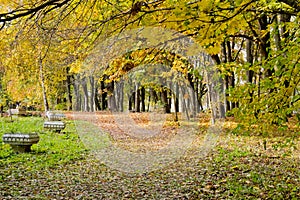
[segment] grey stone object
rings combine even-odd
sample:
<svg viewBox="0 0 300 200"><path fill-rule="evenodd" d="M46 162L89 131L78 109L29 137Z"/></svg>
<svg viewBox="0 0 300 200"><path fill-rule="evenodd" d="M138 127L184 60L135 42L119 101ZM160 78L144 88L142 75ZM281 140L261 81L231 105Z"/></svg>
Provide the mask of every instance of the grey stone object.
<svg viewBox="0 0 300 200"><path fill-rule="evenodd" d="M65 128L65 122L59 121L45 121L44 124L44 128L60 132L62 130Z"/></svg>
<svg viewBox="0 0 300 200"><path fill-rule="evenodd" d="M10 145L14 151L19 153L30 152L31 150L31 146L39 142L39 135L36 133L5 133L2 138L3 142Z"/></svg>
<svg viewBox="0 0 300 200"><path fill-rule="evenodd" d="M49 111L46 113L46 115L49 121L60 121L66 117L63 113L57 113Z"/></svg>

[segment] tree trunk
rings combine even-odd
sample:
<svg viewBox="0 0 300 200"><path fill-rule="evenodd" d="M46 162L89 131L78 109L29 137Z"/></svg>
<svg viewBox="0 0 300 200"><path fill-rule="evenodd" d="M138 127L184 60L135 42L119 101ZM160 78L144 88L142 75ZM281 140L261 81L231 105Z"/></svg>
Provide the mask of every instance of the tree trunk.
<svg viewBox="0 0 300 200"><path fill-rule="evenodd" d="M124 83L121 79L121 81L115 83L115 89L114 93L116 101L117 110L120 112L123 112L123 108L124 92Z"/></svg>
<svg viewBox="0 0 300 200"><path fill-rule="evenodd" d="M234 62L234 60L232 54L232 49L234 49L234 42L232 42L232 47L231 44L228 40L227 42L227 60L229 63ZM230 71L229 82L229 86L232 88L236 87L235 86L235 76L234 71ZM230 110L236 107L236 106L235 102L230 102Z"/></svg>
<svg viewBox="0 0 300 200"><path fill-rule="evenodd" d="M145 89L143 86L141 89L141 111L144 112L146 111L145 103L146 93Z"/></svg>
<svg viewBox="0 0 300 200"><path fill-rule="evenodd" d="M83 111L88 112L90 111L89 102L88 88L87 85L87 78L85 77L83 77L81 81L82 88L83 90L84 100Z"/></svg>
<svg viewBox="0 0 300 200"><path fill-rule="evenodd" d="M129 99L128 106L128 110L131 111L132 111L135 106L135 92L131 93L127 96L129 96L128 101Z"/></svg>
<svg viewBox="0 0 300 200"><path fill-rule="evenodd" d="M101 107L98 94L98 84L95 84L95 94L94 98L95 104L95 109L97 110L101 110Z"/></svg>
<svg viewBox="0 0 300 200"><path fill-rule="evenodd" d="M268 58L269 57L270 45L270 31L269 33L268 28L269 22L268 24L268 19L267 15L263 15L259 20L260 31L264 33L262 37L260 39L260 44L259 42L260 48L260 49L262 60L264 60ZM267 68L266 73L265 72L266 77L271 77L274 72L274 69ZM267 31L266 33L263 32Z"/></svg>
<svg viewBox="0 0 300 200"><path fill-rule="evenodd" d="M136 85L135 92L136 90L135 95L135 110L136 112L140 112L140 92L139 85L137 82Z"/></svg>
<svg viewBox="0 0 300 200"><path fill-rule="evenodd" d="M38 60L40 74L41 84L43 97L44 107L45 112L47 112L49 109L49 104L47 98L45 83L43 68L43 62L40 54L39 62Z"/></svg>
<svg viewBox="0 0 300 200"><path fill-rule="evenodd" d="M250 67L253 65L253 61L252 46L253 42L252 41L248 39L246 42L246 60ZM254 71L250 69L247 72L247 79L248 83L252 84L253 82L254 75ZM254 93L253 91L249 91L250 99L250 104L253 100L253 93Z"/></svg>
<svg viewBox="0 0 300 200"><path fill-rule="evenodd" d="M91 87L90 92L90 111L93 112L95 111L95 83L94 78L93 76L89 76L90 83Z"/></svg>
<svg viewBox="0 0 300 200"><path fill-rule="evenodd" d="M105 84L103 79L100 83L101 99L101 110L105 110L107 107L107 92L105 92Z"/></svg>
<svg viewBox="0 0 300 200"><path fill-rule="evenodd" d="M111 81L111 82L107 84L107 88L108 94L107 92L108 100L108 108L109 110L114 112L117 111L115 98L114 93L114 81Z"/></svg>
<svg viewBox="0 0 300 200"><path fill-rule="evenodd" d="M68 66L66 70L67 76L66 82L67 96L67 109L68 111L72 110L72 95L71 91L72 79L72 75L69 75L69 71L70 69Z"/></svg>
<svg viewBox="0 0 300 200"><path fill-rule="evenodd" d="M175 89L174 100L175 112L178 113L179 111L179 86L177 81L175 84Z"/></svg>
<svg viewBox="0 0 300 200"><path fill-rule="evenodd" d="M184 87L180 86L182 87L180 87L181 91L182 96L181 94L180 97L182 108L182 113L185 113L186 119L189 120L190 120L189 112L186 104L186 100L184 94L186 94L186 92L184 88Z"/></svg>
<svg viewBox="0 0 300 200"><path fill-rule="evenodd" d="M120 82L120 92L119 97L120 95L119 104L119 111L122 112L124 111L124 106L123 108L124 103L123 105L124 97L124 82L122 82L124 81Z"/></svg>
<svg viewBox="0 0 300 200"><path fill-rule="evenodd" d="M170 113L170 109L168 101L168 93L167 89L163 89L163 91L161 93L161 97L163 105L165 109L165 113Z"/></svg>
<svg viewBox="0 0 300 200"><path fill-rule="evenodd" d="M227 76L227 72L224 79L225 85L225 104L226 112L230 110L230 102L228 100L229 94L227 92L229 89L229 80L230 78L228 74ZM227 61L227 55L226 42L223 42L222 45L222 63L227 63L228 59ZM228 53L230 50L231 49L228 49Z"/></svg>
<svg viewBox="0 0 300 200"><path fill-rule="evenodd" d="M219 73L218 85L219 83L219 91L216 91L216 86L215 84L211 84L214 86L211 88L212 97L216 97L215 98L211 98L211 101L216 101L217 104L218 102L218 109L214 111L216 112L215 114L217 118L225 118L225 107L224 103L225 101L224 96L225 98L224 82L222 78ZM221 61L218 55L212 55L212 58L217 65L221 64ZM215 102L211 102L212 105Z"/></svg>
<svg viewBox="0 0 300 200"><path fill-rule="evenodd" d="M78 75L80 74L76 75L76 77L73 83L75 98L75 111L81 111L81 101L80 86L80 82L79 84L80 79L80 75Z"/></svg>
<svg viewBox="0 0 300 200"><path fill-rule="evenodd" d="M254 58L253 60L252 48L253 42L251 40L247 40L246 43L246 59L250 66L251 67L253 63L253 62ZM250 70L247 71L247 75L248 81L249 83L253 83L254 73L254 71L250 69Z"/></svg>

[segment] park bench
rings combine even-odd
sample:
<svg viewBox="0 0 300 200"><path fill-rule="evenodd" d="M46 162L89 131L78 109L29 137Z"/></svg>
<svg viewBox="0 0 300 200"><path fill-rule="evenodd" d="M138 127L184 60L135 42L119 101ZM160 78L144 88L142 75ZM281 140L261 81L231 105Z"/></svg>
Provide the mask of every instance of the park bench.
<svg viewBox="0 0 300 200"><path fill-rule="evenodd" d="M44 124L44 128L47 129L59 132L65 128L65 122L61 121L61 120L65 118L65 115L63 113L59 113L51 111L47 111L46 114L47 119L48 117L48 121L45 121Z"/></svg>
<svg viewBox="0 0 300 200"><path fill-rule="evenodd" d="M62 113L57 113L48 111L46 114L47 117L49 121L60 121L65 118L65 115Z"/></svg>
<svg viewBox="0 0 300 200"><path fill-rule="evenodd" d="M9 116L14 115L26 115L26 110L21 108L17 108L15 109L9 109L8 108L7 113Z"/></svg>
<svg viewBox="0 0 300 200"><path fill-rule="evenodd" d="M5 133L2 138L3 142L10 145L15 152L19 152L21 153L26 152L30 152L31 149L30 149L32 145L38 143L39 141L39 137L37 133Z"/></svg>
<svg viewBox="0 0 300 200"><path fill-rule="evenodd" d="M47 129L59 132L65 128L65 122L61 121L45 121L44 124L44 128Z"/></svg>

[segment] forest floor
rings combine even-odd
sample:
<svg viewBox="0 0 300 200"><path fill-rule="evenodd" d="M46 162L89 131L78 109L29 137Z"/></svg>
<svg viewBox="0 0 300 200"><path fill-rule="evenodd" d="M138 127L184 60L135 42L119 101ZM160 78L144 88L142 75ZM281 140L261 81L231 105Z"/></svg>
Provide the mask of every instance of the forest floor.
<svg viewBox="0 0 300 200"><path fill-rule="evenodd" d="M203 116L195 122L187 123L182 122L178 123L173 120L174 116L169 115L165 118L160 115L154 115L138 113L131 113L127 115L103 113L92 114L80 113L73 113L67 121L67 127L61 134L42 130L43 118L20 118L15 120L20 122L27 121L33 122L37 128L41 138L37 145L33 145L31 153L17 154L11 151L9 145L3 144L0 140L0 199L151 199L300 199L300 135L299 126L291 126L285 131L266 136L236 133L236 124L233 119L228 120L217 127L210 127L209 117ZM6 119L0 119L1 125L0 137L11 123Z"/></svg>

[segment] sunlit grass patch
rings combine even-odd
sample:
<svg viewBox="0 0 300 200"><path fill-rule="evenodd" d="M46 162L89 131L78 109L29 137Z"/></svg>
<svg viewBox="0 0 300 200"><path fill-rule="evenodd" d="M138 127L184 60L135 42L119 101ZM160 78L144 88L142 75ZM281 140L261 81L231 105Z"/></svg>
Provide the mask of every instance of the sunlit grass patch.
<svg viewBox="0 0 300 200"><path fill-rule="evenodd" d="M72 121L68 121L66 129L61 133L52 132L44 129L43 124L44 119L35 117L20 117L15 120L11 122L1 119L0 140L0 167L6 168L11 165L28 168L29 167L33 168L37 170L47 167L51 167L72 161L78 159L82 158L86 153L86 148L85 148L76 132L74 125ZM34 132L38 133L40 137L40 141L32 146L32 150L30 153L18 154L12 151L9 145L2 143L2 135L9 132Z"/></svg>

